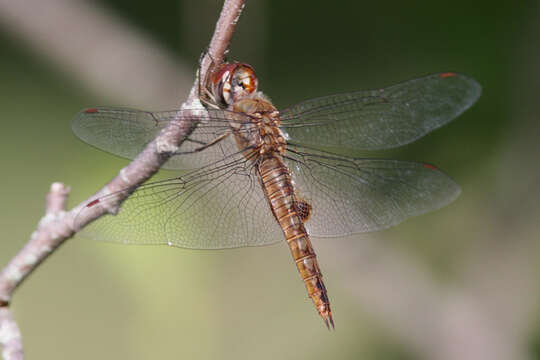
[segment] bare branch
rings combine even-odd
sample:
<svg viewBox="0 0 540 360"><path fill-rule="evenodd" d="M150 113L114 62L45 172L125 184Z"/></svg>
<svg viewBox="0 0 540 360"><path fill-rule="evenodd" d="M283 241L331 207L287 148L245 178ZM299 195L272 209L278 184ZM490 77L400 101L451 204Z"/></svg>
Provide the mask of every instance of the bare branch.
<svg viewBox="0 0 540 360"><path fill-rule="evenodd" d="M70 219L64 208L65 202L69 189L62 184L58 183L52 183L50 192L47 196L47 207L45 216L41 219L36 230L32 235L29 242L25 246L4 268L0 274L0 302L5 303L9 303L13 292L18 285L56 248L66 239L72 236L73 232L71 224L65 221Z"/></svg>
<svg viewBox="0 0 540 360"><path fill-rule="evenodd" d="M46 214L41 220L36 231L32 235L30 240L26 245L7 265L0 274L0 344L3 348L2 354L4 359L22 359L23 355L20 331L8 308L12 293L23 280L56 248L62 243L65 238L71 236L72 232L67 225L61 223L61 219L65 218L65 205L69 189L63 183L52 183L46 202Z"/></svg>
<svg viewBox="0 0 540 360"><path fill-rule="evenodd" d="M57 213L61 211L65 210L66 206L67 198L71 189L62 183L56 182L51 185L50 191L46 198L46 214L49 215Z"/></svg>
<svg viewBox="0 0 540 360"><path fill-rule="evenodd" d="M224 6L209 46L208 51L201 61L200 68L200 72L199 76L204 79L212 63L218 64L222 63L227 51L236 27L239 18L245 5L245 0L225 0ZM194 84L191 90L187 104L196 99L197 95L197 84Z"/></svg>
<svg viewBox="0 0 540 360"><path fill-rule="evenodd" d="M2 356L4 360L23 360L23 351L20 331L11 313L8 308L3 306L0 303L0 346L2 346Z"/></svg>
<svg viewBox="0 0 540 360"><path fill-rule="evenodd" d="M127 166L120 171L118 175L90 199L83 202L68 212L64 211L69 188L60 183L53 183L47 198L46 213L39 223L37 228L26 245L7 265L0 273L0 324L0 335L4 335L4 328L9 334L0 338L5 351L9 350L15 354L20 354L19 357L8 357L4 353L4 359L22 359L22 346L20 342L20 334L7 308L9 304L14 291L30 273L65 241L70 238L83 227L106 213L116 210L95 205L91 208L96 210L85 213L85 218L78 218L77 222L78 228L74 228L74 220L80 210L97 197L128 188L135 188L155 174L171 155L173 149L178 148L192 127L193 121L171 121L169 125ZM204 78L212 62L221 62L230 43L236 24L244 5L244 0L227 0L224 5L206 56L202 60L200 72L200 76ZM193 107L198 104L198 81L196 80L184 107ZM198 113L194 111L193 122L201 118ZM125 197L130 195L126 192Z"/></svg>

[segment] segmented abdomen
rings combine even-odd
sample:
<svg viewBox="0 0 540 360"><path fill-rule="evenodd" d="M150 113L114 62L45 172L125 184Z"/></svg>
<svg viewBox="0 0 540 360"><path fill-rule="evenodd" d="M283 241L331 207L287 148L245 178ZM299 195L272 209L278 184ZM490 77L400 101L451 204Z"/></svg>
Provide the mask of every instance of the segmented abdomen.
<svg viewBox="0 0 540 360"><path fill-rule="evenodd" d="M264 190L275 217L282 229L300 274L305 284L307 291L319 313L327 325L334 325L327 293L311 242L303 223L307 217L306 210L306 204L300 206L296 199L294 186L288 168L279 155L267 155L259 164L258 168Z"/></svg>

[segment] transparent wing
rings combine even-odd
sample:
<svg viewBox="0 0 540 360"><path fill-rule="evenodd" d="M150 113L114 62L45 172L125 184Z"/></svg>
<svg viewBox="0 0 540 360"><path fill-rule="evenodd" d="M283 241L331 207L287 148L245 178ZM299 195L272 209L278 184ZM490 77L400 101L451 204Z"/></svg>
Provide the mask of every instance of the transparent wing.
<svg viewBox="0 0 540 360"><path fill-rule="evenodd" d="M191 121L192 117L191 110L184 110L153 112L122 108L99 107L83 110L77 115L72 124L73 131L81 140L100 149L125 158L132 159L141 152L146 145L155 138L160 131L174 119ZM179 150L179 154L174 156L165 164L164 168L173 169L195 169L207 164L211 164L236 151L235 148L224 147L222 143L218 143L199 152L195 150L209 144L229 130L231 121L245 121L241 114L218 110L207 110L207 119L199 123L193 131L182 144Z"/></svg>
<svg viewBox="0 0 540 360"><path fill-rule="evenodd" d="M365 91L330 96L304 101L281 112L283 123L282 128L287 132L292 143L328 148L341 153L348 150L375 150L397 147L411 142L440 127L458 116L473 104L481 94L481 86L473 79L456 73L440 73L394 85L385 89Z"/></svg>
<svg viewBox="0 0 540 360"><path fill-rule="evenodd" d="M300 197L308 201L312 206L312 211L306 225L311 235L324 237L345 235L379 230L398 224L407 218L440 208L454 200L460 194L460 188L453 180L432 165L423 163L380 159L357 159L321 154L307 154L292 150L288 154L288 163Z"/></svg>
<svg viewBox="0 0 540 360"><path fill-rule="evenodd" d="M85 228L81 235L94 239L131 244L167 244L180 247L196 249L217 249L271 244L283 240L283 234L267 202L253 166L246 160L239 156L228 159L176 178L148 183L141 186L125 201L117 215L107 215ZM115 202L122 192L108 195L90 203L81 212L90 212L100 206L106 207Z"/></svg>

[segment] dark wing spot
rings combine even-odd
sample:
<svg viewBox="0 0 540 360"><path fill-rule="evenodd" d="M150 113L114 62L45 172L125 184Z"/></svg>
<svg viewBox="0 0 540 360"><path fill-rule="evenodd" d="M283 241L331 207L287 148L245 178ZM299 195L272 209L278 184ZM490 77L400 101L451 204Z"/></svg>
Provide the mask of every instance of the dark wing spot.
<svg viewBox="0 0 540 360"><path fill-rule="evenodd" d="M296 211L299 217L301 218L302 222L304 222L308 221L311 213L312 207L307 201L303 200L298 200L296 203Z"/></svg>
<svg viewBox="0 0 540 360"><path fill-rule="evenodd" d="M441 73L440 76L441 78L454 77L457 75L456 73L452 72L448 72L444 73Z"/></svg>
<svg viewBox="0 0 540 360"><path fill-rule="evenodd" d="M99 203L101 201L98 199L96 199L92 201L86 205L87 208L91 207Z"/></svg>

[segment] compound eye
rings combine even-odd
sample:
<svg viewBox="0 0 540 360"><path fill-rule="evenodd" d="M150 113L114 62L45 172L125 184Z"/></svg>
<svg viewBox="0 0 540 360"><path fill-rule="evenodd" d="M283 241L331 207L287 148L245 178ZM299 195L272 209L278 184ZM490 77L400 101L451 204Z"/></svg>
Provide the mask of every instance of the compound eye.
<svg viewBox="0 0 540 360"><path fill-rule="evenodd" d="M257 90L258 81L253 68L246 64L233 63L235 64L224 64L216 71L212 77L212 90L214 97L224 105L230 105L239 100L248 96Z"/></svg>
<svg viewBox="0 0 540 360"><path fill-rule="evenodd" d="M253 93L257 90L258 82L254 69L250 66L246 64L239 64L234 70L232 74L231 89L231 97L233 102L237 101L248 96Z"/></svg>

